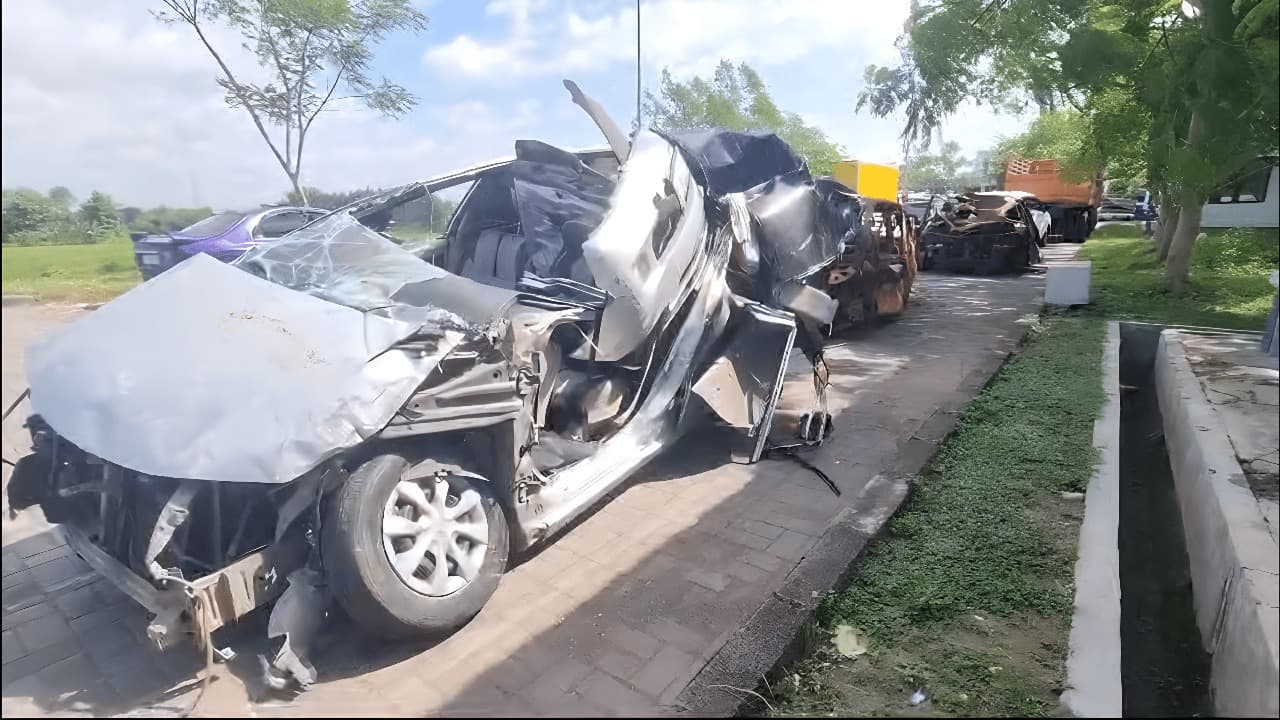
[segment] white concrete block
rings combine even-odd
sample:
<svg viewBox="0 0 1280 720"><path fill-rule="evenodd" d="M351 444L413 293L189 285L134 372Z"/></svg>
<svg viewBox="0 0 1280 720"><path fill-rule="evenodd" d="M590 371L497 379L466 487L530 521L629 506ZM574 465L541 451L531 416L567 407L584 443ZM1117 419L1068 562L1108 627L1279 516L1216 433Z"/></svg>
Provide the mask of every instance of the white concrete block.
<svg viewBox="0 0 1280 720"><path fill-rule="evenodd" d="M1089 303L1091 262L1086 260L1073 260L1048 264L1045 291L1045 303L1049 305L1084 305Z"/></svg>

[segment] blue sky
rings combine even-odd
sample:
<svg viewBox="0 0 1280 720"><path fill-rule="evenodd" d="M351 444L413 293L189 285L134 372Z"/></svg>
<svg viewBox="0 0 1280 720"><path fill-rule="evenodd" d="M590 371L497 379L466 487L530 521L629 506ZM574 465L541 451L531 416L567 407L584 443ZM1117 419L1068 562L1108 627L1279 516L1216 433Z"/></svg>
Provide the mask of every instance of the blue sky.
<svg viewBox="0 0 1280 720"><path fill-rule="evenodd" d="M144 0L93 4L75 0L50 0L3 5L3 185L45 188L62 183L82 197L93 189L107 190L122 204L245 206L280 198L288 184L243 112L224 108L208 57L186 27L155 23ZM633 0L433 0L420 2L431 23L425 34L390 36L378 50L376 68L420 97L418 108L396 122L354 108L327 114L316 124L303 173L305 184L336 189L400 183L510 154L515 138L532 137L570 148L602 144L594 125L569 101L560 79L572 77L626 128L634 112L635 12ZM898 161L900 118L877 119L853 111L865 65L894 61L893 42L906 15L909 0L642 0L642 75L649 88L665 66L680 78L709 73L720 58L751 63L762 75L778 104L822 128L853 157L877 161ZM944 139L958 141L969 155L1024 127L1026 119L966 107L944 128ZM212 37L237 72L256 73L253 60L228 32Z"/></svg>

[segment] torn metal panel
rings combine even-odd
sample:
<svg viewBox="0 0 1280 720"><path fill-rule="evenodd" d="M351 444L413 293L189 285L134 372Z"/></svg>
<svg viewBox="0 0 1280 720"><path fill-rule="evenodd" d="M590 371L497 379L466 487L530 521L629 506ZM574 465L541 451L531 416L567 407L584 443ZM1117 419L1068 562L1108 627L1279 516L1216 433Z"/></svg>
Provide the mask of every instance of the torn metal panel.
<svg viewBox="0 0 1280 720"><path fill-rule="evenodd" d="M808 180L808 172L804 162L774 133L740 132L719 129L679 130L665 135L678 146L695 172L698 182L712 195L723 195L746 191L776 177L786 175L802 175Z"/></svg>
<svg viewBox="0 0 1280 720"><path fill-rule="evenodd" d="M619 163L625 163L629 157L630 148L626 136L599 102L583 93L576 83L565 78L563 85L569 91L572 101L584 110L592 119L605 137Z"/></svg>
<svg viewBox="0 0 1280 720"><path fill-rule="evenodd" d="M288 586L273 609L269 619L267 634L269 638L282 638L282 644L266 672L267 683L276 689L284 689L286 680L291 676L303 688L315 682L317 674L309 659L312 644L323 620L328 599L323 587L323 577L317 570L302 568L288 574Z"/></svg>
<svg viewBox="0 0 1280 720"><path fill-rule="evenodd" d="M815 324L822 325L830 324L835 316L838 302L828 294L816 288L795 281L791 281L775 285L774 300L776 304Z"/></svg>
<svg viewBox="0 0 1280 720"><path fill-rule="evenodd" d="M717 233L717 241L701 254L677 306L687 309L670 347L656 369L654 382L631 418L618 430L598 445L594 453L556 473L538 493L538 502L518 505L516 509L520 527L531 543L546 537L567 525L582 508L589 507L637 469L649 461L678 436L679 419L688 396L683 391L693 380L694 358L707 341L707 318L715 316L730 297L723 277L729 254L728 238Z"/></svg>
<svg viewBox="0 0 1280 720"><path fill-rule="evenodd" d="M833 234L820 219L819 196L805 172L780 176L746 192L748 207L759 226L761 254L777 280L797 280L818 272L836 259L841 251L841 237Z"/></svg>
<svg viewBox="0 0 1280 720"><path fill-rule="evenodd" d="M186 522L188 515L188 507L201 485L195 481L188 480L180 483L170 496L161 510L153 531L149 539L147 549L143 559L145 565L153 578L160 579L166 575L166 570L156 563L155 559L169 543L177 529Z"/></svg>
<svg viewBox="0 0 1280 720"><path fill-rule="evenodd" d="M748 460L753 462L759 459L769 432L774 410L779 397L796 333L795 319L790 313L782 312L757 303L743 301L731 343L693 385L692 390L727 424L747 430L747 436L754 439Z"/></svg>
<svg viewBox="0 0 1280 720"><path fill-rule="evenodd" d="M704 247L708 233L702 191L694 181L687 166L671 144L653 132L641 131L636 135L629 161L623 169L608 213L583 246L583 254L597 285L613 298L604 313L595 347L598 360L616 360L637 348L679 295L691 262ZM674 202L661 202L670 197Z"/></svg>

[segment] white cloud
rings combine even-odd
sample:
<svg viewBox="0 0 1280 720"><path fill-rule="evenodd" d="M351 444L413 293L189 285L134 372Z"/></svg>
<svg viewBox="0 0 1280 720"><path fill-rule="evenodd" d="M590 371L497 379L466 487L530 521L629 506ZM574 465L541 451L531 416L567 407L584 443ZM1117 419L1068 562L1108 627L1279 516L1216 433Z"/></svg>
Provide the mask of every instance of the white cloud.
<svg viewBox="0 0 1280 720"><path fill-rule="evenodd" d="M185 25L163 25L151 18L142 4L88 4L75 0L3 4L2 118L4 187L23 185L42 190L65 184L81 199L94 189L108 192L120 205L212 205L216 207L244 207L280 199L288 188L288 181L245 112L226 108L211 59ZM429 106L398 122L363 110L326 112L311 130L302 178L307 185L338 189L388 185L422 178L511 150L511 134L536 121L537 106L514 100L499 113L488 110L483 122L460 122L466 114ZM215 32L214 44L238 73L257 73L255 60L240 49L238 38Z"/></svg>
<svg viewBox="0 0 1280 720"><path fill-rule="evenodd" d="M818 51L837 49L859 52L865 62L887 62L896 55L891 43L900 31L909 9L909 0L881 0L870 13L865 4L840 0L813 0L806 2L779 0L651 0L641 5L642 61L649 67L670 67L681 75L707 71L721 58L739 59L763 67L795 61ZM482 42L467 34L425 52L423 62L443 76L506 85L531 76L601 70L616 64L635 62L636 12L631 2L590 9L510 0L495 0L486 7L487 14L507 18L506 32L499 38Z"/></svg>
<svg viewBox="0 0 1280 720"><path fill-rule="evenodd" d="M523 68L522 58L524 53L533 51L533 46L523 37L518 43L498 44L483 44L463 33L447 44L427 50L426 61L446 72L467 79L499 78L512 76Z"/></svg>
<svg viewBox="0 0 1280 720"><path fill-rule="evenodd" d="M504 18L506 22L507 38L497 43L483 43L466 34L461 34L442 46L430 48L424 55L424 61L451 75L473 80L490 78L511 77L525 73L530 68L530 56L538 50L530 17L535 13L544 11L548 5L548 0L493 0L484 7L486 16Z"/></svg>
<svg viewBox="0 0 1280 720"><path fill-rule="evenodd" d="M98 188L123 204L240 207L281 198L289 184L244 112L226 108L208 54L185 26L155 23L141 3L87 3L80 0L3 3L3 61L0 65L3 184L38 188L66 185L81 198ZM487 24L499 26L495 37L483 27L447 27L433 15L425 63L440 76L415 75L421 47L388 43L386 61L401 65L381 69L422 96L423 106L398 122L364 111L325 112L311 132L303 175L305 184L331 189L389 185L426 177L510 153L514 137L535 137L567 148L599 145L599 133L582 112L566 101L558 77L590 75L582 84L624 121L631 116L630 81L634 49L634 4L628 0L495 0L484 7ZM889 160L897 155L898 118L874 119L852 112L862 63L890 61L908 0L883 0L870 14L863 3L832 0L793 2L718 0L643 0L645 78L651 80L657 67L669 66L680 75L708 72L722 56L750 62L759 69L780 103L820 126L858 158ZM1010 126L982 111L962 112L947 128L947 139L957 139L970 153ZM216 33L213 41L240 73L258 72L236 38ZM812 73L794 74L815 56L827 58Z"/></svg>
<svg viewBox="0 0 1280 720"><path fill-rule="evenodd" d="M468 100L452 104L443 108L439 114L447 128L455 130L514 133L527 130L537 121L541 103L534 99L525 99L517 102L510 112L503 114L498 111L490 104L479 100Z"/></svg>

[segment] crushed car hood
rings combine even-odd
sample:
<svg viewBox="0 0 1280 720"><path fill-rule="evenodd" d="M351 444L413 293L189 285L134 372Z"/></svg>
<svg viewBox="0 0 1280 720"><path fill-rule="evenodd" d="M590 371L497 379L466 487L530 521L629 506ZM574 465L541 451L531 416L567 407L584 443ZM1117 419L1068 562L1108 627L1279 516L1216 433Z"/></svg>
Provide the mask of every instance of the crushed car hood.
<svg viewBox="0 0 1280 720"><path fill-rule="evenodd" d="M379 237L356 233L338 248L321 236L301 234L293 277L299 285L266 279L199 254L53 334L27 350L32 406L61 436L91 454L148 475L220 481L282 483L298 477L331 456L378 432L442 358L469 334L469 324L447 309L376 302L376 296L435 279L437 271L419 260L417 277L405 253ZM336 250L376 260L380 253L401 262L400 272L383 273L382 283L360 282L359 262L340 267L316 261L320 248L336 258ZM290 240L274 247L273 272L285 272Z"/></svg>

